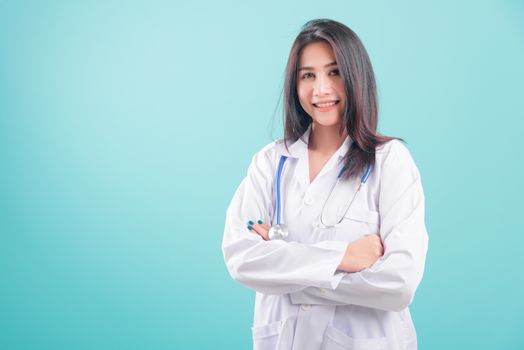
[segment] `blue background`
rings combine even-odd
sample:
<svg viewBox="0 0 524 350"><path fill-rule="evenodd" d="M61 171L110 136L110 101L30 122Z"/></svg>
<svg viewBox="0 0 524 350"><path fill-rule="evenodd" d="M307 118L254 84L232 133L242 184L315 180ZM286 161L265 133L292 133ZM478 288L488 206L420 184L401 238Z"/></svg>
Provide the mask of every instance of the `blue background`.
<svg viewBox="0 0 524 350"><path fill-rule="evenodd" d="M293 40L306 20L323 17L339 20L355 30L367 48L374 66L380 94L380 132L404 138L421 172L427 201L427 226L431 238L425 276L411 309L422 349L524 349L524 301L522 206L524 172L520 138L524 130L524 3L520 1L330 1L199 2L141 1L0 1L0 349L98 349L249 348L254 293L229 279L220 249L226 208L255 151L282 135L281 107L278 103L283 84L285 63Z"/></svg>

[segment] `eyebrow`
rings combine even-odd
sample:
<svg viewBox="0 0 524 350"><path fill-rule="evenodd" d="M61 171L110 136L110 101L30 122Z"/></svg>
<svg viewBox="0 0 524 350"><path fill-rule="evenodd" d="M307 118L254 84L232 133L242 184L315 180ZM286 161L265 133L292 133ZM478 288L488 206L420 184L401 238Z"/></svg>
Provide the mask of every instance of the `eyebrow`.
<svg viewBox="0 0 524 350"><path fill-rule="evenodd" d="M300 67L298 70L299 72L303 70L311 70L315 69L312 67L307 66L303 67ZM324 66L326 68L332 66L337 65L337 62L335 61L329 63Z"/></svg>

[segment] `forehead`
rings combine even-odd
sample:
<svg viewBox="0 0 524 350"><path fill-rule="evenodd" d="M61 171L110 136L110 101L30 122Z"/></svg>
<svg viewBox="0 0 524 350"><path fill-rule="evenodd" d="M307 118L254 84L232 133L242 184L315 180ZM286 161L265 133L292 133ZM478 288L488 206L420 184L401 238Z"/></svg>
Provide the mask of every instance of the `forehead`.
<svg viewBox="0 0 524 350"><path fill-rule="evenodd" d="M299 66L322 66L329 62L336 61L334 53L331 47L328 42L322 41L311 43L306 45L303 49L299 59Z"/></svg>

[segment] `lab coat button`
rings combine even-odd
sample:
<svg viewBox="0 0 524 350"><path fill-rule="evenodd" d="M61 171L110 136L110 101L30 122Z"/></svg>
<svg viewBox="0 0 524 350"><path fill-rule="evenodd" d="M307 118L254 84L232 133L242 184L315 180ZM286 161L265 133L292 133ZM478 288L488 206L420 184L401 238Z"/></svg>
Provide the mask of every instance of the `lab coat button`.
<svg viewBox="0 0 524 350"><path fill-rule="evenodd" d="M325 295L327 293L326 289L322 289L324 288L320 289L320 293L323 295Z"/></svg>
<svg viewBox="0 0 524 350"><path fill-rule="evenodd" d="M309 304L302 304L301 307L301 309L305 311L309 311L311 309L311 305Z"/></svg>

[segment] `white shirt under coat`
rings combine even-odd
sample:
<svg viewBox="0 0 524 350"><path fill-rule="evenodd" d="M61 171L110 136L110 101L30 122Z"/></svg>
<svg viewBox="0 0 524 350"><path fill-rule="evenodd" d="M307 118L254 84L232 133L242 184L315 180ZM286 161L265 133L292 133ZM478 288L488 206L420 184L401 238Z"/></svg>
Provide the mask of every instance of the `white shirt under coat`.
<svg viewBox="0 0 524 350"><path fill-rule="evenodd" d="M286 149L282 140L271 143L254 155L246 176L235 193L227 212L222 248L229 274L238 282L256 291L255 311L252 332L254 349L375 349L417 349L416 334L408 307L422 278L428 242L424 219L424 196L419 172L407 148L397 140L390 141L376 150L376 165L343 220L333 228L324 228L318 223L321 209L343 165L341 161L352 141L348 136L313 181L309 182L308 144L311 125L304 135ZM347 273L336 270L346 250L347 244L373 233L379 233L384 243L384 254L373 266L360 272ZM274 224L276 199L275 177L281 155L287 156L281 179L282 220L289 228L289 238L285 241L265 241L258 235L247 230L247 221L260 219L269 224ZM341 181L336 187L324 210L324 222L330 224L338 222L360 182L359 177L350 181Z"/></svg>

